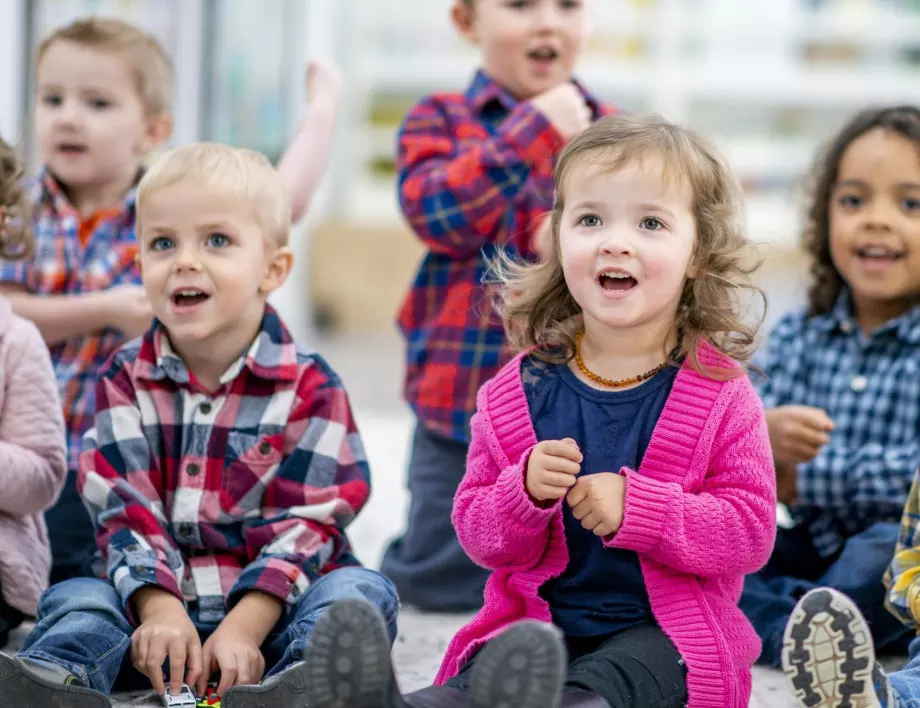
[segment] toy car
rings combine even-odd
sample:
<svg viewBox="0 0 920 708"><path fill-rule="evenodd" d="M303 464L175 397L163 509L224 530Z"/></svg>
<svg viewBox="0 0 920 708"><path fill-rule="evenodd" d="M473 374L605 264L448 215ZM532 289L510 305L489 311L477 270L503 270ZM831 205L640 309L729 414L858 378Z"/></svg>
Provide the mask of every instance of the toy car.
<svg viewBox="0 0 920 708"><path fill-rule="evenodd" d="M168 688L163 696L163 702L166 708L198 708L199 703L195 695L188 685L183 683L180 694L176 696L171 695Z"/></svg>
<svg viewBox="0 0 920 708"><path fill-rule="evenodd" d="M220 696L212 689L209 689L207 695L199 700L196 708L220 708L221 704Z"/></svg>

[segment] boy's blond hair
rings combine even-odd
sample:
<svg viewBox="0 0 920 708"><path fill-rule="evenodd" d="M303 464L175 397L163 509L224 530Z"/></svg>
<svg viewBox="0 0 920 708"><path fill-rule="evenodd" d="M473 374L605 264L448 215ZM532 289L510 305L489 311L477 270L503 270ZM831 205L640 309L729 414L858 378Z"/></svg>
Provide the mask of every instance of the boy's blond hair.
<svg viewBox="0 0 920 708"><path fill-rule="evenodd" d="M555 205L542 227L549 230L550 251L544 263L521 263L503 254L495 264L500 309L512 344L522 350L537 347L537 355L550 361L567 361L575 355L575 336L583 327L580 307L570 293L562 269L559 237L565 202L566 179L576 165L588 161L612 170L650 158L660 158L666 171L665 178L685 181L692 188L692 206L697 232L692 259L695 275L685 281L674 327L680 333L679 356L688 356L699 371L703 370L697 358L698 344L705 339L737 362L746 363L752 356L758 324L744 321L745 293L763 298L763 292L751 284L747 276L755 269L743 229L742 195L740 185L727 164L710 143L697 134L654 115L618 115L601 119L572 140L560 155L554 174Z"/></svg>
<svg viewBox="0 0 920 708"><path fill-rule="evenodd" d="M149 197L164 188L186 183L214 190L236 199L244 200L250 204L269 244L276 247L285 247L288 242L291 219L291 207L281 178L269 160L262 154L252 150L208 142L200 142L171 150L162 155L145 174L137 189L137 224L140 232L143 219L144 205Z"/></svg>
<svg viewBox="0 0 920 708"><path fill-rule="evenodd" d="M68 41L90 49L114 54L125 60L134 79L138 94L149 116L170 113L172 108L174 76L172 62L163 48L156 39L136 27L117 19L110 18L91 17L77 20L67 26L57 29L41 42L37 54L37 65L53 44L60 41Z"/></svg>

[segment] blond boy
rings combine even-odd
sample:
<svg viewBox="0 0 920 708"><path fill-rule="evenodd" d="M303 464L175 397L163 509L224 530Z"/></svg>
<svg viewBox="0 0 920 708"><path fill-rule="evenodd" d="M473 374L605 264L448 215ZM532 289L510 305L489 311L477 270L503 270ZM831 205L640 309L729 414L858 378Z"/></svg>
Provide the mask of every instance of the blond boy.
<svg viewBox="0 0 920 708"><path fill-rule="evenodd" d="M168 153L143 177L138 192L139 267L155 319L143 337L123 347L98 377L95 426L86 436L77 487L93 520L107 567L107 579L75 578L50 589L43 598L37 624L17 660L7 659L0 688L14 705L50 705L57 696L85 708L105 707L126 654L157 691L178 694L184 681L203 697L213 672L221 672L217 691L225 708L302 707L307 679L303 652L314 624L331 602L351 597L370 601L388 620L388 640L393 641L398 600L391 583L379 573L362 568L352 553L344 530L368 499L370 479L364 452L342 383L321 357L298 346L267 299L288 277L293 259L287 245L290 210L282 180L266 159L250 151L202 143ZM270 678L257 685L268 665Z"/></svg>

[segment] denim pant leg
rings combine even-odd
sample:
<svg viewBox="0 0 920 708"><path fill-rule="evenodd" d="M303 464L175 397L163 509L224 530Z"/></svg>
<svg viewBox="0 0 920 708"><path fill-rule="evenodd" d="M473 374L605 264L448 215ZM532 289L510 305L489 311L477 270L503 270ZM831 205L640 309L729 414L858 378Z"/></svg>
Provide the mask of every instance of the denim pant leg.
<svg viewBox="0 0 920 708"><path fill-rule="evenodd" d="M381 563L381 571L395 583L403 602L425 611L453 612L479 609L482 605L484 588L489 572L471 562L458 540L451 519L454 497L465 472L468 445L433 433L419 424L415 432L408 474L408 484L411 497L405 534L390 544Z"/></svg>
<svg viewBox="0 0 920 708"><path fill-rule="evenodd" d="M892 559L900 530L899 524L878 522L862 533L848 539L840 556L817 582L821 585L834 588L851 598L863 614L871 630L877 650L899 653L906 651L911 634L910 630L885 608L886 589L883 584L883 576Z"/></svg>
<svg viewBox="0 0 920 708"><path fill-rule="evenodd" d="M120 670L124 656L128 653L134 629L125 616L121 599L112 584L105 580L89 578L77 578L53 586L44 593L39 604L36 626L28 637L19 656L51 662L65 668L93 689L109 695Z"/></svg>
<svg viewBox="0 0 920 708"><path fill-rule="evenodd" d="M894 693L898 699L898 705L889 708L920 708L920 636L911 642L909 653L910 658L908 662L901 670L888 674L889 681Z"/></svg>
<svg viewBox="0 0 920 708"><path fill-rule="evenodd" d="M318 579L299 600L286 618L287 625L281 628L280 634L270 640L269 655L281 657L265 677L279 673L295 662L302 660L305 646L316 622L328 607L338 601L346 599L363 599L375 606L384 618L391 647L396 638L399 601L395 588L389 579L375 571L361 567L347 567L338 569Z"/></svg>

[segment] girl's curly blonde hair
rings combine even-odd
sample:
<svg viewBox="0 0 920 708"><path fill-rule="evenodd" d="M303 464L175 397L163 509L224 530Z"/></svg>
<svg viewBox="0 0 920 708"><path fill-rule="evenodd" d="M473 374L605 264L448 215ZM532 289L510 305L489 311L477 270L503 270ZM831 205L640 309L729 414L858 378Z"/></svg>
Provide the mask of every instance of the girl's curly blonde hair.
<svg viewBox="0 0 920 708"><path fill-rule="evenodd" d="M555 204L543 226L550 247L542 263L525 263L502 253L492 265L498 288L498 309L513 347L519 350L535 349L535 356L556 363L568 362L575 355L575 337L582 327L581 309L572 296L565 281L560 254L560 227L565 205L566 178L577 164L590 159L615 170L633 162L658 157L670 176L685 181L691 186L697 234L692 259L695 275L685 280L674 325L681 337L672 364L687 356L698 371L704 372L697 356L699 342L705 339L734 361L744 364L752 357L759 320L752 324L743 316L752 303L745 297L753 295L765 303L764 292L750 283L749 276L759 265L750 257L749 245L744 236L741 188L729 167L712 145L694 132L674 125L655 115L617 115L601 119L571 141L560 156L554 172ZM706 371L709 376L721 376L717 372Z"/></svg>
<svg viewBox="0 0 920 708"><path fill-rule="evenodd" d="M31 256L34 248L34 239L31 226L31 212L30 203L22 184L23 168L14 149L0 137L0 259L9 260L21 260Z"/></svg>

